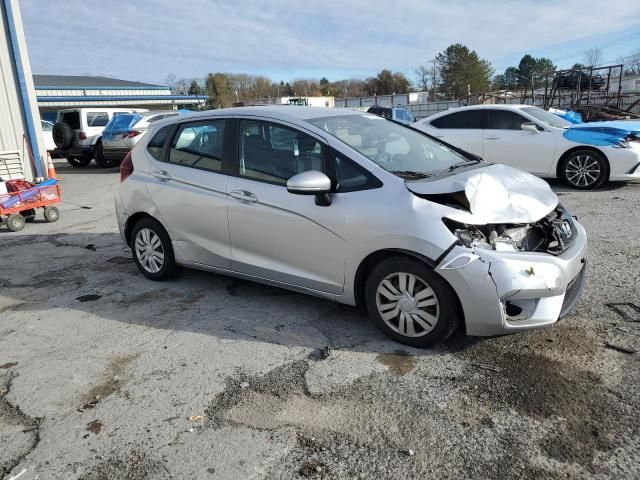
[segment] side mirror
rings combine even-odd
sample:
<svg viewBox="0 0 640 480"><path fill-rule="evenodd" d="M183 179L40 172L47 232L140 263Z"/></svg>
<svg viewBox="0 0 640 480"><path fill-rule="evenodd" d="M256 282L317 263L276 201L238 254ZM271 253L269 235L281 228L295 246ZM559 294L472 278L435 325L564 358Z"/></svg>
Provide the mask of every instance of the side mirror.
<svg viewBox="0 0 640 480"><path fill-rule="evenodd" d="M327 206L331 204L331 198L329 194L331 190L331 181L327 175L319 171L313 170L300 173L290 178L287 182L287 189L289 193L301 195L316 195L316 204L320 206Z"/></svg>
<svg viewBox="0 0 640 480"><path fill-rule="evenodd" d="M537 124L533 122L526 122L521 124L521 129L525 131L529 131L535 133L539 133L539 128Z"/></svg>

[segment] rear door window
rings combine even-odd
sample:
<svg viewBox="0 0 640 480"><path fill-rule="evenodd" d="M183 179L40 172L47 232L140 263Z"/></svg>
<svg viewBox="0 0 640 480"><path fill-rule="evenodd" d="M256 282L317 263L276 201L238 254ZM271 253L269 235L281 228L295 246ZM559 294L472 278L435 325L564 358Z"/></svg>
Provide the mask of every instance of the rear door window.
<svg viewBox="0 0 640 480"><path fill-rule="evenodd" d="M504 110L488 110L488 122L487 129L498 130L521 130L521 125L529 120L515 112Z"/></svg>
<svg viewBox="0 0 640 480"><path fill-rule="evenodd" d="M453 112L453 113L445 115L430 122L432 126L442 129L483 129L485 124L485 111L481 110L469 110L467 111Z"/></svg>
<svg viewBox="0 0 640 480"><path fill-rule="evenodd" d="M87 127L102 127L106 126L109 121L109 116L107 112L86 112L87 122Z"/></svg>
<svg viewBox="0 0 640 480"><path fill-rule="evenodd" d="M225 120L215 119L181 124L173 139L168 159L169 163L216 172L222 171L222 159L223 155Z"/></svg>

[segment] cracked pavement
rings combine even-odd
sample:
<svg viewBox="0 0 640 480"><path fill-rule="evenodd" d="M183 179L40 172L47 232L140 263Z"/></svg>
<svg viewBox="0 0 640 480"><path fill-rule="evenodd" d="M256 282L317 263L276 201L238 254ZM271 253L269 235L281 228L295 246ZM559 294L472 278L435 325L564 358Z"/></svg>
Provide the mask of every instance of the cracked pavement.
<svg viewBox="0 0 640 480"><path fill-rule="evenodd" d="M74 169L57 160L64 199L93 207L89 210L62 203L60 220L53 225L38 221L16 234L0 230L0 479L149 479L442 478L595 479L640 477L640 398L640 364L637 352L640 348L640 313L627 304L640 306L640 184L618 184L593 192L570 191L554 183L562 202L578 216L589 234L590 252L585 292L575 312L551 329L488 339L467 338L458 332L446 345L425 351L393 343L376 330L363 311L308 296L214 274L186 270L174 281L154 284L140 275L120 239L113 212L112 192L119 179L116 170Z"/></svg>

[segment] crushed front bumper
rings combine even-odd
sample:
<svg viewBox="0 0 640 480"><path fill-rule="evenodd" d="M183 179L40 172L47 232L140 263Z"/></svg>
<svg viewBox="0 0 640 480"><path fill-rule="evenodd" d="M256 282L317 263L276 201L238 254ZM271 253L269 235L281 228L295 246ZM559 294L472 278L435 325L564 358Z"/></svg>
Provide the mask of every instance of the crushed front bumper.
<svg viewBox="0 0 640 480"><path fill-rule="evenodd" d="M435 270L456 290L465 318L466 331L468 335L483 336L509 333L552 325L574 307L582 291L586 264L587 240L584 228L576 221L575 239L561 255L555 256L550 254L534 252L510 252L478 249L474 250L461 246L454 247Z"/></svg>

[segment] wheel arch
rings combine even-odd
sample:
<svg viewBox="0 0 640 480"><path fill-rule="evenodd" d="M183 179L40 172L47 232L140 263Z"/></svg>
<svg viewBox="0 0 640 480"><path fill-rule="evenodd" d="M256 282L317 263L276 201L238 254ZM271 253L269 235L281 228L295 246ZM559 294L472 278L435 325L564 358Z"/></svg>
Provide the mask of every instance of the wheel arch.
<svg viewBox="0 0 640 480"><path fill-rule="evenodd" d="M162 222L152 215L146 212L137 212L128 217L125 223L124 232L125 239L127 245L131 246L131 236L134 226L141 220L145 218L150 218L157 222L165 231L170 239L170 236L167 230L162 223Z"/></svg>
<svg viewBox="0 0 640 480"><path fill-rule="evenodd" d="M563 178L562 171L561 171L563 163L568 156L577 151L584 150L592 151L602 155L606 163L606 169L607 167L605 182L608 181L610 174L610 162L606 154L601 150L595 147L586 145L572 147L565 151L560 157L556 165L556 176L559 180Z"/></svg>
<svg viewBox="0 0 640 480"><path fill-rule="evenodd" d="M365 286L368 275L376 265L385 259L394 256L404 256L415 259L429 266L435 271L436 261L418 253L408 250L391 248L378 250L367 255L359 264L354 278L354 297L356 305L361 306L365 305Z"/></svg>

